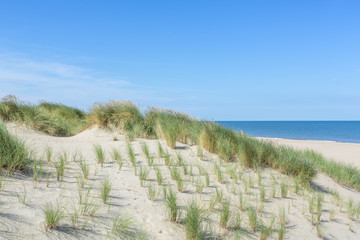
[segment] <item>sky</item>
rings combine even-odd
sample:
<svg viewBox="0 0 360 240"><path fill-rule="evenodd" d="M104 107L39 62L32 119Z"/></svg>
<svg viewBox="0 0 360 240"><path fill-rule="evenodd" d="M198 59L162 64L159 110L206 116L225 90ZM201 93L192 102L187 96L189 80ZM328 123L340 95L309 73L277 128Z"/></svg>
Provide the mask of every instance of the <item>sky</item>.
<svg viewBox="0 0 360 240"><path fill-rule="evenodd" d="M279 1L258 0L230 1L209 0L205 1L147 1L39 1L2 0L0 10L0 98L11 93L25 101L36 103L42 100L64 104L87 110L96 102L105 102L111 100L131 100L144 110L151 106L157 106L187 113L199 118L209 120L360 120L360 1L339 0Z"/></svg>

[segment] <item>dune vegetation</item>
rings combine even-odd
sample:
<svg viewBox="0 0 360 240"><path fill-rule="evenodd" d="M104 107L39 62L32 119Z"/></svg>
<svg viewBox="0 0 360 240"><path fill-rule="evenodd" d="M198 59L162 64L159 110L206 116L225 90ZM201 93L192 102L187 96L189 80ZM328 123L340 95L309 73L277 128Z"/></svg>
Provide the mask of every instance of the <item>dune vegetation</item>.
<svg viewBox="0 0 360 240"><path fill-rule="evenodd" d="M334 181L328 180L323 188L319 187L319 178L314 178L318 172L324 173L337 182L360 190L360 174L357 168L330 160L313 151L299 151L267 141L252 138L243 133L226 128L214 122L202 121L183 113L157 108L151 108L144 112L131 102L112 101L107 103L97 103L86 113L58 104L42 103L38 105L25 104L13 97L6 97L1 103L1 121L19 123L49 134L55 124L73 124L66 136L70 136L86 128L85 132L73 138L53 138L13 124L7 125L10 132L19 130L22 141L9 133L4 124L0 123L0 153L1 167L5 173L0 178L0 194L5 185L10 194L3 195L2 209L18 217L27 216L29 205L36 214L31 213L30 221L18 227L31 232L39 226L44 226L44 232L62 237L67 233L79 234L73 237L87 239L95 236L100 239L120 238L125 239L272 239L292 238L305 228L307 236L321 237L334 235L351 239L357 239L360 214L360 194L346 187L332 186ZM36 123L41 120L26 115L40 109L48 118L48 124ZM16 170L28 170L20 179L11 179L6 173ZM23 142L30 136L33 149L29 150ZM4 230L7 235L15 234L16 230ZM351 192L349 196L342 196L344 191ZM5 223L10 224L11 219L5 218ZM145 222L147 229L141 229Z"/></svg>
<svg viewBox="0 0 360 240"><path fill-rule="evenodd" d="M7 130L4 124L0 120L0 168L3 168L9 171L18 170L25 170L30 161L30 153L23 141L20 140L16 137L11 135Z"/></svg>
<svg viewBox="0 0 360 240"><path fill-rule="evenodd" d="M39 131L56 136L71 136L93 125L114 130L126 135L129 140L136 138L159 139L164 139L170 148L176 149L176 142L193 145L198 145L209 152L216 154L225 162L238 162L243 166L255 169L266 166L270 167L287 175L297 177L302 184L309 186L317 171L321 171L340 183L349 185L360 192L360 171L353 167L326 159L322 155L309 151L299 151L289 147L277 146L271 142L252 138L243 133L222 126L214 122L202 121L186 114L153 107L142 113L136 105L129 101L112 101L105 103L95 103L88 113L78 109L59 104L42 102L38 105L27 104L21 101L14 96L10 95L1 99L0 106L0 118L5 122L19 122Z"/></svg>
<svg viewBox="0 0 360 240"><path fill-rule="evenodd" d="M89 126L86 120L86 113L78 109L59 104L43 102L37 105L28 104L21 101L16 97L12 95L10 95L1 99L0 104L0 119L6 122L16 122L24 124L34 129L53 136L71 136L85 129Z"/></svg>

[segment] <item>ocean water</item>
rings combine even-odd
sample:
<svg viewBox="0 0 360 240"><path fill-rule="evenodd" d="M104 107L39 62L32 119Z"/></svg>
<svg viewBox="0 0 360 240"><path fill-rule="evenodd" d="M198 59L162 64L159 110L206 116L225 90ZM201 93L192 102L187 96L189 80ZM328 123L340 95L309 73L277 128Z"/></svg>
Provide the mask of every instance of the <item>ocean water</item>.
<svg viewBox="0 0 360 240"><path fill-rule="evenodd" d="M313 140L333 141L340 142L360 143L360 121L216 121L220 124L226 127L245 132L248 136L259 137L283 138L290 139Z"/></svg>

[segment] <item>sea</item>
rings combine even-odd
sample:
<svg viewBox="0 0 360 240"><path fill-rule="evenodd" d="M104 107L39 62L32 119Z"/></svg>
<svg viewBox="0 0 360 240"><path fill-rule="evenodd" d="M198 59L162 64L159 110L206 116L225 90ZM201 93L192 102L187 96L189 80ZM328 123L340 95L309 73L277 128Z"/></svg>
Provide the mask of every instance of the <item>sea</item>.
<svg viewBox="0 0 360 240"><path fill-rule="evenodd" d="M248 136L258 137L281 138L288 139L311 140L332 141L339 142L360 143L360 121L217 121L217 123L229 128L245 132Z"/></svg>

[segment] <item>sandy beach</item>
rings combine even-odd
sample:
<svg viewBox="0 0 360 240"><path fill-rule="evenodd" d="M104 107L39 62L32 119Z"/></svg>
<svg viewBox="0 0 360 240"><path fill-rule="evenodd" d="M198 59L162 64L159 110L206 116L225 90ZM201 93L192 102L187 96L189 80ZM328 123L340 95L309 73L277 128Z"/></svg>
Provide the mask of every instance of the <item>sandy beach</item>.
<svg viewBox="0 0 360 240"><path fill-rule="evenodd" d="M303 150L310 149L320 153L327 158L343 163L350 164L359 168L360 168L360 144L356 143L348 143L328 141L323 141L301 140L296 140L276 138L261 138L266 139L271 141L277 144L283 145L290 146L296 149Z"/></svg>
<svg viewBox="0 0 360 240"><path fill-rule="evenodd" d="M239 209L239 196L243 196L244 205L256 209L259 224L269 225L274 218L273 229L269 239L278 239L277 231L281 226L280 210L286 215L285 226L285 239L319 239L319 234L328 239L360 239L360 222L358 218L349 219L346 204L350 198L357 204L360 200L360 193L350 188L342 186L323 174L318 174L313 182L321 191L323 202L320 220L322 229L318 229L312 224L315 214L309 214L309 199L318 195L301 187L296 193L294 179L268 168L263 169L260 176L261 186L258 181L259 173L250 169L241 169L237 163L221 163L215 154L205 153L203 161L196 155L196 147L178 143L175 150L167 148L164 141L136 139L130 143L135 153L138 166L149 169L149 175L142 186L128 158L125 136L94 127L72 137L52 137L15 124L7 124L8 131L24 140L29 147L34 150L39 159L44 159L43 155L46 148L51 147L54 151L53 161L57 162L58 155L66 151L69 157L63 181L57 181L53 164L44 162L44 176L36 181L31 174L18 173L3 180L5 185L1 191L0 223L0 239L118 239L112 234L113 222L117 216L130 217L134 227L132 231L135 237L129 239L138 239L141 234L146 232L147 239L186 239L186 231L183 224L170 222L162 194L163 186L177 189L177 184L171 177L170 169L164 164L164 159L157 155L158 142L175 158L180 153L188 167L188 173L183 175L185 190L177 193L179 204L183 210L190 200L196 199L207 213L202 227L220 239L258 239L261 235L260 231L252 232L247 213ZM353 144L273 139L276 143L290 145L298 149L311 148L339 161L356 163L356 156L359 151L359 145ZM47 230L44 225L43 207L47 203L57 203L61 203L66 210L67 217L61 221L57 229ZM228 229L219 228L219 218L223 204L219 203L210 208L211 202L217 191L221 191L224 199L228 199L230 203L231 215ZM87 193L92 205L96 207L93 214L84 214L79 216L78 222L72 223L74 213L85 206L79 202L79 195ZM79 188L77 180L81 173L79 166L79 158L89 164L90 174L83 188ZM108 204L102 203L99 190L100 184L105 179L110 179L112 187ZM102 168L96 161L93 148L94 144L100 144L105 151L107 160ZM116 162L111 158L110 153L114 148L119 149L124 159L124 165L120 171ZM143 143L147 144L155 162L153 167L147 166L146 159L141 149ZM213 167L215 163L219 164L225 177L225 183L219 183ZM197 182L205 182L204 169L208 172L210 179L209 187L204 187L199 193ZM165 180L162 187L156 183L155 167L161 171ZM151 201L148 196L148 188L153 185L156 190L155 200ZM288 191L286 197L281 197L281 184L286 184ZM235 169L239 177L235 180L229 173L229 169ZM259 200L259 193L263 187L265 194L264 203ZM337 198L330 192L338 192ZM50 172L49 177L45 177L45 172Z"/></svg>

